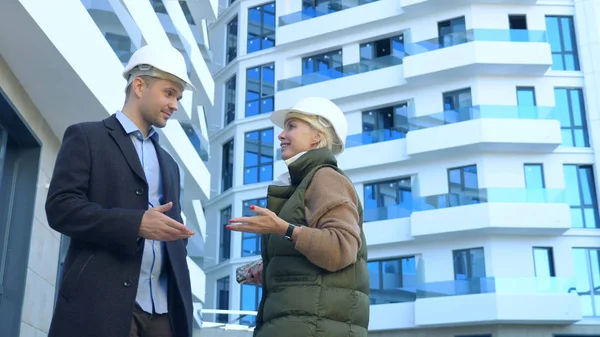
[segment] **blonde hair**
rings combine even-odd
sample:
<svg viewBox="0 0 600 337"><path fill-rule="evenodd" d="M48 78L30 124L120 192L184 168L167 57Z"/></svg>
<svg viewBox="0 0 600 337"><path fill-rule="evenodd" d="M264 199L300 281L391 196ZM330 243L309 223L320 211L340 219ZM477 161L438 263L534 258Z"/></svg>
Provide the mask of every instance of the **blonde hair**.
<svg viewBox="0 0 600 337"><path fill-rule="evenodd" d="M326 119L320 116L313 115L309 115L298 112L291 111L286 116L286 121L293 118L296 119L301 120L309 124L311 128L318 132L322 134L323 137L321 139L314 148L327 148L333 150L334 145L339 145L336 147L340 148L342 144L330 122Z"/></svg>

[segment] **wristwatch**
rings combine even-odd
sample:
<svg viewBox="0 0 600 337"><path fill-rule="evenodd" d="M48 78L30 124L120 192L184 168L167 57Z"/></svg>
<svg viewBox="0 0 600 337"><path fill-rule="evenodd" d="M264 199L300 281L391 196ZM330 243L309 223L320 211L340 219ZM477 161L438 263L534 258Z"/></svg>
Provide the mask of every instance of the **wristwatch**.
<svg viewBox="0 0 600 337"><path fill-rule="evenodd" d="M284 238L290 241L292 241L292 236L293 232L296 227L294 224L290 223L289 222L288 228L284 236Z"/></svg>

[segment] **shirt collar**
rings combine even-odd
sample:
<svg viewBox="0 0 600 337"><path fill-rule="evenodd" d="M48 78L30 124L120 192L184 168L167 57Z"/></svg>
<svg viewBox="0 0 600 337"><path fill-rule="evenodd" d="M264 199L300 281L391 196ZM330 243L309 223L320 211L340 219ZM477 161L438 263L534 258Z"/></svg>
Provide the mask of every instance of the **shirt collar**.
<svg viewBox="0 0 600 337"><path fill-rule="evenodd" d="M120 110L116 112L116 117L128 135L133 135L140 141L144 140L142 133L132 120L121 111ZM154 138L154 140L157 140L158 134L153 126L152 126L148 135L146 139L150 138Z"/></svg>

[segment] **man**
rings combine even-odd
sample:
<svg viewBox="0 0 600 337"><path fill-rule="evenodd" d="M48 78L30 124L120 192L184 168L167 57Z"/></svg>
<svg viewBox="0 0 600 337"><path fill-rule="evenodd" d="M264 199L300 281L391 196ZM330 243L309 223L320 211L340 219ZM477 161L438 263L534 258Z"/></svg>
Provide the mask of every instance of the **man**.
<svg viewBox="0 0 600 337"><path fill-rule="evenodd" d="M122 110L102 121L76 124L67 128L57 159L46 202L46 211L49 224L55 230L71 238L70 244L64 265L57 302L48 337L191 337L193 316L190 280L186 260L186 242L194 233L180 222L180 174L176 163L169 154L160 147L156 128L163 128L176 109L184 89L194 89L188 77L184 57L174 47L145 45L133 54L123 74L127 80L125 105Z"/></svg>

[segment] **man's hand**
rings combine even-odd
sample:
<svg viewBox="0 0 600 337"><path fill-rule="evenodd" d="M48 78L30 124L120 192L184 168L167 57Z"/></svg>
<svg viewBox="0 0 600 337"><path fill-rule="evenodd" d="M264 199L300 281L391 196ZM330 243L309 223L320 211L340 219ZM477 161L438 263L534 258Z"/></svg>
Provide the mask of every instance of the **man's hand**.
<svg viewBox="0 0 600 337"><path fill-rule="evenodd" d="M170 201L169 203L151 208L145 212L140 226L139 235L145 239L161 241L171 241L188 238L194 235L194 232L182 224L163 214L171 209L173 204Z"/></svg>

